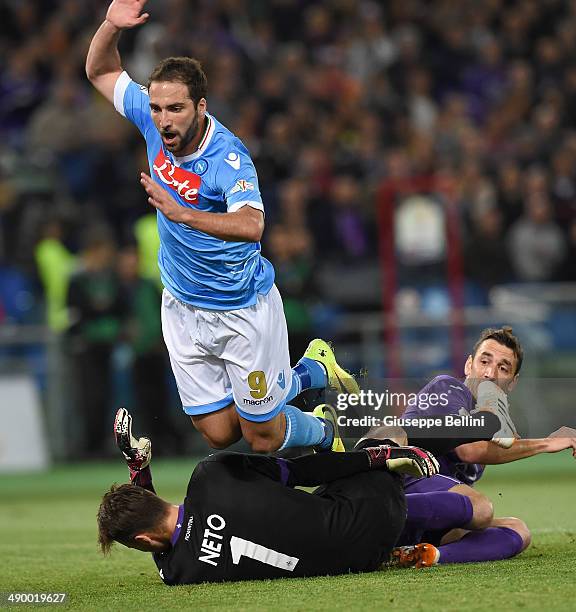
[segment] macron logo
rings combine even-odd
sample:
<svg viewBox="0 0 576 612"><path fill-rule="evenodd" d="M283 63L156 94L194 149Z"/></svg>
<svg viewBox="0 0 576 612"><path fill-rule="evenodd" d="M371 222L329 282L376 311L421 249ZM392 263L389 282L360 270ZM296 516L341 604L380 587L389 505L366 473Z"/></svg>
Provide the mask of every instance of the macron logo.
<svg viewBox="0 0 576 612"><path fill-rule="evenodd" d="M238 154L234 152L230 152L227 157L224 161L230 165L233 169L238 170L239 170L240 166L240 158Z"/></svg>

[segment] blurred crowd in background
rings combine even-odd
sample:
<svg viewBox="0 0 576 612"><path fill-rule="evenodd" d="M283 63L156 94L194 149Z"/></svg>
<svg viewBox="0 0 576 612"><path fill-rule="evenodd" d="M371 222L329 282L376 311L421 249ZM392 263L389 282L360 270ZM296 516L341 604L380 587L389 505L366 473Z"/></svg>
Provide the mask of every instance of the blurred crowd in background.
<svg viewBox="0 0 576 612"><path fill-rule="evenodd" d="M576 2L572 0L389 0L378 2L367 0L149 0L149 24L124 33L120 46L124 66L135 80L143 83L159 60L170 55L188 55L201 59L209 81L208 110L245 142L256 164L267 216L263 252L274 264L286 309L294 358L335 312L376 310L380 307L379 274L369 283L360 271L378 268L379 236L378 193L382 185L399 186L405 196L421 177L440 177L450 188L457 206L467 305L488 305L493 285L576 280ZM76 357L85 389L94 389L96 371L104 394L112 351L119 341L130 346L143 402L150 398L164 356L158 319L159 283L155 257L158 244L154 221L137 175L148 167L140 134L92 89L83 72L88 43L103 17L109 0L0 0L0 199L0 322L46 323L66 335L69 349ZM416 289L445 284L446 239L441 195L428 193L387 202L399 208L396 221L399 282ZM85 400L96 407L104 395L92 391Z"/></svg>

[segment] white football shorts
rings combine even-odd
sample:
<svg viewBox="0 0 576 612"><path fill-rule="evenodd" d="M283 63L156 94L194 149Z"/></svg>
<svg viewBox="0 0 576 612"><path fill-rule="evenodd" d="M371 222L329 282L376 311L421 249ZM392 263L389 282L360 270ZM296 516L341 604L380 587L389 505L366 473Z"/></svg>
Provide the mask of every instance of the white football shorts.
<svg viewBox="0 0 576 612"><path fill-rule="evenodd" d="M280 294L275 284L266 295L259 295L255 305L236 310L224 311L206 310L181 302L164 289L161 312L163 333L184 411L187 415L201 415L217 411L234 402L239 415L248 420L258 422L270 420L283 409L292 381L286 321Z"/></svg>

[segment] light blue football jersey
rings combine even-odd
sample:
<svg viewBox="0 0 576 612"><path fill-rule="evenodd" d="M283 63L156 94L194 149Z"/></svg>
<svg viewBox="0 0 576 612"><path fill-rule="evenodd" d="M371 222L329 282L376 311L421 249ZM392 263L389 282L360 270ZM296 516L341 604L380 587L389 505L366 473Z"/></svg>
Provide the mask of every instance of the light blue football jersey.
<svg viewBox="0 0 576 612"><path fill-rule="evenodd" d="M256 171L247 149L237 137L212 116L206 113L207 129L198 150L194 153L178 159L166 150L151 117L147 88L134 83L125 71L117 80L114 93L114 105L119 112L136 125L145 138L151 177L168 191L181 205L214 213L234 212L246 204L264 211ZM254 305L258 294L267 294L275 281L273 265L261 255L260 243L232 242L221 240L183 224L170 221L158 210L157 215L160 244L158 259L162 282L171 294L180 300L198 307L213 310L232 310Z"/></svg>

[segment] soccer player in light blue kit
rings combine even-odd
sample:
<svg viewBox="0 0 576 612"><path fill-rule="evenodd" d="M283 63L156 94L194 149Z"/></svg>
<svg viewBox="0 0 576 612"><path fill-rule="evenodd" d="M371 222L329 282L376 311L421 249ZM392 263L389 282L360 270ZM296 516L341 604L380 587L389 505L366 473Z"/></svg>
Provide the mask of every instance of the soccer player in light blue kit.
<svg viewBox="0 0 576 612"><path fill-rule="evenodd" d="M109 6L106 18L92 39L86 63L87 76L94 86L110 101L121 114L135 124L145 138L151 175L141 173L141 183L157 213L161 243L158 260L164 288L162 307L163 332L184 410L212 447L225 448L243 436L257 453L297 446L312 446L320 450L343 450L332 408L324 404L308 415L287 403L302 390L327 386L354 394L358 389L355 379L339 367L328 344L315 339L294 369L290 367L286 322L271 263L261 256L259 243L264 227L264 209L253 162L241 141L207 112L207 81L199 62L191 58L166 58L155 68L146 87L136 84L122 68L117 45L122 30L146 23L149 14L142 12L146 0L114 0Z"/></svg>

